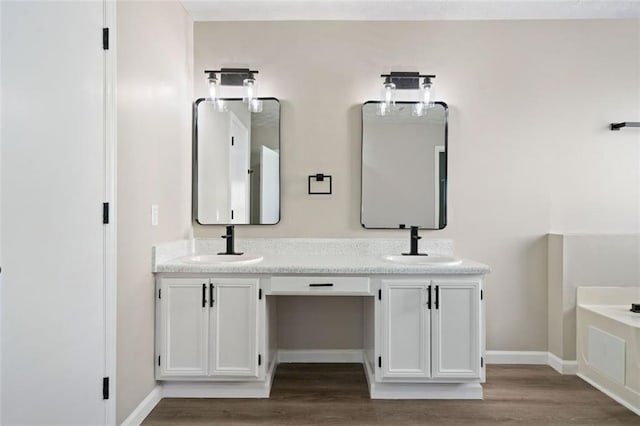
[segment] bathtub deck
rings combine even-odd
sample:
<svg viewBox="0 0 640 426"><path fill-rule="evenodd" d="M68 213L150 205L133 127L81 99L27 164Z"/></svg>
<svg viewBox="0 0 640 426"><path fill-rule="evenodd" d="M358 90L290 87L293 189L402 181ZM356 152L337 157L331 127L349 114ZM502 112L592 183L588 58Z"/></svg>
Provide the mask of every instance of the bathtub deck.
<svg viewBox="0 0 640 426"><path fill-rule="evenodd" d="M635 313L630 311L630 305L587 305L581 304L580 307L595 313L620 322L631 327L640 328L640 313Z"/></svg>

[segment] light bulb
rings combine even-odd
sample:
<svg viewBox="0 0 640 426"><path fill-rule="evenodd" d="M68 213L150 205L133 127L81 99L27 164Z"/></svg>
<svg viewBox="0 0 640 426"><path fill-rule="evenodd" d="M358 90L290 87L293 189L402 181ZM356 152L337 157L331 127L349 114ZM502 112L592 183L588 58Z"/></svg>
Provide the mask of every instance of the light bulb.
<svg viewBox="0 0 640 426"><path fill-rule="evenodd" d="M243 80L244 93L243 98L243 102L250 103L253 99L257 97L257 91L256 82L252 76Z"/></svg>

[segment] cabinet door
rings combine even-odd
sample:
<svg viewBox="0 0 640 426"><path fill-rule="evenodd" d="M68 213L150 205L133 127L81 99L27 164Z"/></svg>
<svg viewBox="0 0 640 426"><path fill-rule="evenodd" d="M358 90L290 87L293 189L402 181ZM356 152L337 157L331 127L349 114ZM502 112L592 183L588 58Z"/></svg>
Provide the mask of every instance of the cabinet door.
<svg viewBox="0 0 640 426"><path fill-rule="evenodd" d="M480 283L476 281L461 281L438 280L432 282L434 294L434 303L432 311L432 374L434 378L480 378Z"/></svg>
<svg viewBox="0 0 640 426"><path fill-rule="evenodd" d="M205 299L207 294L203 291L208 285L208 280L196 279L162 279L161 292L160 357L160 375L165 376L206 376L208 366L208 321L209 309Z"/></svg>
<svg viewBox="0 0 640 426"><path fill-rule="evenodd" d="M430 378L430 313L427 305L428 295L428 281L405 280L382 280L382 356L381 362L383 378Z"/></svg>
<svg viewBox="0 0 640 426"><path fill-rule="evenodd" d="M230 279L218 280L211 280L213 299L213 308L211 312L211 330L210 339L211 345L210 376L234 378L258 377L258 342L257 307L259 284L258 280L246 279Z"/></svg>

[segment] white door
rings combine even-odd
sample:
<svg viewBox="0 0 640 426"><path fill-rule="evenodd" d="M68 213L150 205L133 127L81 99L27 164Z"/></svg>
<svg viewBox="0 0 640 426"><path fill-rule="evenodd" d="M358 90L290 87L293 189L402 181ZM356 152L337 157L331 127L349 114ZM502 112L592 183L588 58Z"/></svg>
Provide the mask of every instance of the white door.
<svg viewBox="0 0 640 426"><path fill-rule="evenodd" d="M252 279L230 279L220 280L216 279L211 281L214 290L213 307L211 311L211 329L210 340L211 344L210 371L211 376L234 378L258 377L258 321L257 309L259 281Z"/></svg>
<svg viewBox="0 0 640 426"><path fill-rule="evenodd" d="M103 399L103 378L106 374L105 271L102 215L105 181L105 109L104 82L105 52L102 45L104 2L18 2L1 2L1 118L2 162L1 166L2 272L2 412L0 424L104 424L108 420L109 405L114 399L113 386L109 403Z"/></svg>
<svg viewBox="0 0 640 426"><path fill-rule="evenodd" d="M231 141L229 170L231 223L247 224L250 223L250 176L249 172L250 166L250 148L249 131L233 113L229 111L230 121L230 135Z"/></svg>
<svg viewBox="0 0 640 426"><path fill-rule="evenodd" d="M432 372L434 378L480 378L481 365L480 342L480 283L476 281L452 281L438 280L432 282L434 293L434 308L432 312L432 359L433 367Z"/></svg>
<svg viewBox="0 0 640 426"><path fill-rule="evenodd" d="M381 362L382 378L390 379L399 378L413 378L417 379L430 377L430 313L428 305L428 281L410 280L383 280L381 297L382 309L382 347Z"/></svg>
<svg viewBox="0 0 640 426"><path fill-rule="evenodd" d="M160 375L164 377L175 376L206 376L208 366L208 323L210 305L209 290L209 279L163 279L159 296L159 301L161 308L160 317L162 322L160 326L160 359L156 360L160 368Z"/></svg>

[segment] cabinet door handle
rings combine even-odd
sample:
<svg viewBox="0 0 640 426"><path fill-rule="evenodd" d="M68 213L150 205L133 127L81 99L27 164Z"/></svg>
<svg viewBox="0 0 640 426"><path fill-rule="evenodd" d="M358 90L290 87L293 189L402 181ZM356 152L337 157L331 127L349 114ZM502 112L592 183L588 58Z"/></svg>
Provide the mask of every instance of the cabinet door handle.
<svg viewBox="0 0 640 426"><path fill-rule="evenodd" d="M202 307L205 308L206 306L206 285L204 282L202 285Z"/></svg>
<svg viewBox="0 0 640 426"><path fill-rule="evenodd" d="M209 291L209 299L210 307L213 307L214 301L213 293L214 289L214 288L213 284L210 284Z"/></svg>
<svg viewBox="0 0 640 426"><path fill-rule="evenodd" d="M431 291L432 287L433 286L429 285L427 290L428 294L428 298L427 305L428 309L431 310L432 301L431 296Z"/></svg>
<svg viewBox="0 0 640 426"><path fill-rule="evenodd" d="M435 308L436 310L439 309L439 287L437 284L435 287Z"/></svg>
<svg viewBox="0 0 640 426"><path fill-rule="evenodd" d="M309 286L312 287L331 287L335 284L331 283L310 283Z"/></svg>

